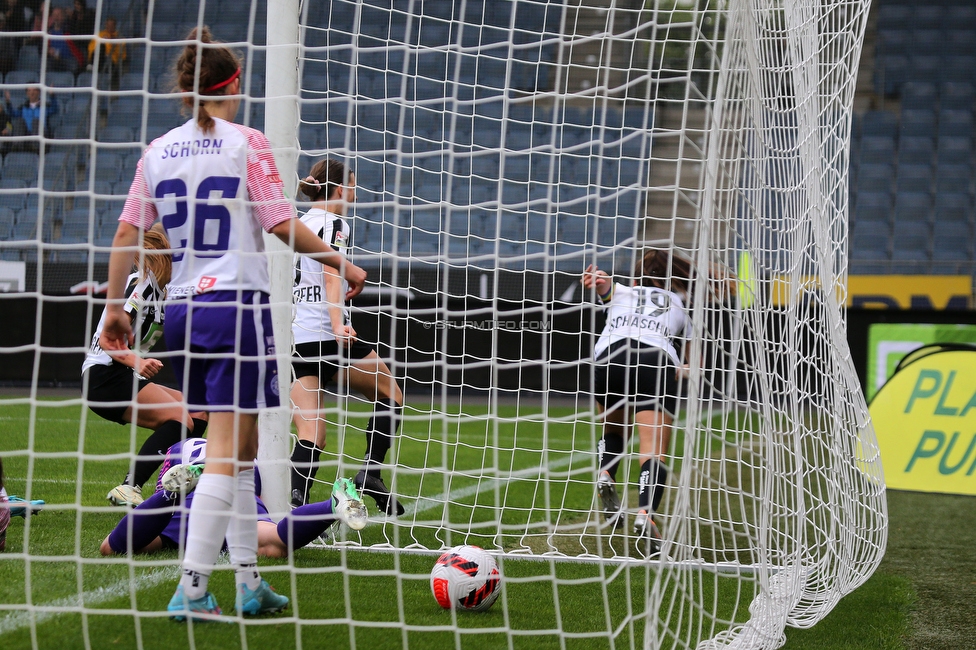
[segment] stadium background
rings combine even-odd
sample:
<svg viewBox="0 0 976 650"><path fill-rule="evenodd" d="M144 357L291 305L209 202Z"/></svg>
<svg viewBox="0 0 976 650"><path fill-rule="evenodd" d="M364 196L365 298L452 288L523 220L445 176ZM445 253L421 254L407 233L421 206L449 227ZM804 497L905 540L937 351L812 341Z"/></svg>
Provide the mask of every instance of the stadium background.
<svg viewBox="0 0 976 650"><path fill-rule="evenodd" d="M968 322L971 318L974 263L974 110L976 106L976 7L962 0L928 3L883 1L873 4L858 78L850 169L850 272L854 275L923 274L936 290L944 276L969 277L970 295L942 303L923 294L905 310L850 308L850 345L863 383L867 332L871 322ZM577 309L581 293L568 293L578 269L510 260L533 251L532 234L539 227L537 214L499 215L465 205L479 192L454 186L449 198L436 178L450 170L415 170L413 179L393 188L388 160L360 156L354 163L367 193L402 191L432 201L450 199L451 210L412 211L411 254L476 255L490 251L485 238L497 218L526 233L525 244L503 243L495 260L468 266L411 261L370 265L372 279L409 286L405 292L389 291L360 299L356 304L380 316L356 320L363 338L392 343L407 364L420 366L411 389L445 380L452 386L488 387L492 369L472 362L492 357L491 326L481 329L482 315L523 324L498 333L497 350L516 350L515 359L539 359L535 366L499 364L498 387L509 390L555 388L573 393L586 386L575 370L544 380L546 364L586 357L595 324L587 312ZM5 351L0 369L0 384L23 385L32 382L37 344L44 348L37 366L38 385L75 385L90 326L100 312L85 295L73 297L72 286L105 277L107 254L58 246L89 242L109 246L121 201L129 186L143 138L150 139L179 123L171 100L148 102L145 134L142 96L95 97L92 74L45 71L46 92L57 97L61 109L49 125L54 138L46 148L42 177L37 153L7 152L0 168L0 262L23 262L23 292L40 292L42 298L10 292L0 294ZM634 192L607 203L581 206L598 220L566 219L551 236L558 245L612 244L627 231L612 222L660 213L661 192ZM384 111L358 109L351 137L343 125L324 125L349 107L334 103L303 107L300 138L303 148L327 149L350 138L363 150L387 149L390 118ZM312 93L324 85L377 97L387 94L397 64L393 56L352 66L340 57L306 64L302 87ZM206 3L204 18L223 40L264 43L264 2L258 2L251 34L251 3L217 0ZM128 72L121 76L118 90L166 92L167 71L176 48L150 47L148 69L155 86L145 89L146 46L128 44ZM567 106L564 113L546 118L581 136L598 123L632 131L646 126L644 110L611 109L603 116L584 106ZM391 252L391 215L384 205L385 201L355 209L354 244L365 253ZM196 22L198 4L178 0L155 4L151 25L153 40L178 40ZM308 24L331 26L305 45L335 45L336 36L353 32L351 2L311 3ZM545 44L537 49L538 60L515 61L511 67L512 85L525 92L553 88L555 53ZM557 30L570 6L520 3L518 21L543 38ZM495 22L508 21L491 2L466 2L466 38L490 43ZM117 16L122 36L145 36L145 2L106 0L101 17ZM15 67L2 81L14 96L42 75L37 46L23 45ZM569 156L558 171L561 191L584 191L594 170ZM378 24L391 31L399 28L374 2L361 5L362 40ZM251 54L247 75L252 97L261 98L264 84L264 58L258 49ZM507 166L501 194L517 192L540 168ZM504 61L470 71L478 85L504 87ZM436 97L446 86L422 68L411 92ZM452 134L499 146L498 137L474 117L468 130ZM531 121L545 114L542 106L512 135L506 146L531 139ZM264 121L262 102L248 103L243 119L260 128ZM586 60L567 65L568 84L585 83ZM424 12L452 14L451 0L427 1ZM434 43L454 37L435 26L417 35ZM88 137L94 117L96 148L57 141ZM466 314L452 324L433 326L444 313ZM407 321L394 325L388 315L393 304ZM626 184L628 171L622 164L613 177ZM674 173L652 164L649 175ZM667 123L669 115L662 109L654 124ZM653 239L658 218L643 233ZM434 138L443 125L428 124ZM309 157L301 157L299 169L308 168ZM97 199L88 198L91 178Z"/></svg>

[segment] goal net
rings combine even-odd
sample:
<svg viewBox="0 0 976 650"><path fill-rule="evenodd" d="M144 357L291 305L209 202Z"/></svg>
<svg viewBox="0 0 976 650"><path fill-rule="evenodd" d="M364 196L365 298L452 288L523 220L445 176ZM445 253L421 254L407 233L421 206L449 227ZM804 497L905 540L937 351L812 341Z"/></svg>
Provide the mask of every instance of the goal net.
<svg viewBox="0 0 976 650"><path fill-rule="evenodd" d="M72 458L68 496L25 522L0 568L27 585L0 606L0 633L24 634L33 646L45 645L45 619L76 615L84 642L94 644L89 616L134 620L133 644L147 647L153 618L140 593L174 577L179 558L99 558L96 544L120 516L102 501L108 468L127 464L146 434L131 426L107 447L92 447L97 419L77 396L58 404L70 445L45 448L44 386L72 383L104 301L99 295L118 214L144 146L182 121L169 74L189 29L204 23L244 56L240 120L268 134L290 196L317 160L336 157L355 171L357 200L350 210L353 260L369 272L368 288L351 306L356 333L386 362L405 394L404 410L382 477L406 509L398 518L375 513L361 532L343 530L270 567L269 579L294 600L281 637L309 645L308 630L335 629L355 647L359 633L384 632L405 648L438 631L446 647L516 647L527 640L566 648L583 639L600 647L777 648L787 627L811 627L872 574L884 551L887 525L881 461L845 334L849 146L855 83L869 4L866 0L653 0L649 2L509 0L99 1L93 6L97 26L114 17L121 40L94 39L92 67L55 65L52 30L26 34L40 44L34 64L26 42L3 85L18 98L35 86L60 109L7 140L0 184L0 279L32 310L33 330L12 334L11 361L27 360L28 376L2 378L30 385L29 396L3 399L25 409L22 434L0 443L9 492L45 499L44 462ZM640 465L632 435L617 477L625 525L607 526L595 485L603 424L593 394L592 350L605 319L596 294L579 283L584 269L594 264L627 285L648 247L688 260L696 272L689 306L688 370L666 459L668 481L656 517L663 538L659 554L634 532ZM482 546L501 560L502 596L488 615L435 617L425 572L441 552L460 543ZM327 438L311 497L326 500L333 479L356 474L362 462L373 403L342 382L323 385ZM285 516L292 413L282 410L263 419L261 465L272 518ZM270 247L281 377L290 377L293 260L289 251ZM63 596L34 597L30 578L40 562L77 576ZM394 603L379 616L362 615L358 579ZM43 531L56 513L71 543L50 544ZM80 332L66 344L44 330L73 320ZM311 586L317 579L336 587L325 596ZM68 36L79 51L92 37ZM323 597L340 604L337 612L320 607ZM112 45L125 44L125 57L114 59Z"/></svg>

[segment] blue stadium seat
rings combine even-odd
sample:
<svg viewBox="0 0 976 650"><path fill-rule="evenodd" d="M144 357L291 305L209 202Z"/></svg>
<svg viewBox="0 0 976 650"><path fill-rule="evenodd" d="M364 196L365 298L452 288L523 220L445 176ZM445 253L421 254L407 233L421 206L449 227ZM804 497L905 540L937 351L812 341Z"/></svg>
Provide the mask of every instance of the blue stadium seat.
<svg viewBox="0 0 976 650"><path fill-rule="evenodd" d="M971 138L973 134L973 116L972 111L955 109L948 109L940 111L938 119L938 136L951 136Z"/></svg>
<svg viewBox="0 0 976 650"><path fill-rule="evenodd" d="M904 221L909 221L925 223L930 220L932 208L932 198L930 193L926 192L906 192L898 191L895 196L895 202L893 214L893 218L895 222Z"/></svg>
<svg viewBox="0 0 976 650"><path fill-rule="evenodd" d="M973 257L973 233L971 224L965 222L949 221L937 221L933 224L932 247L932 261L948 260L957 261L971 261Z"/></svg>
<svg viewBox="0 0 976 650"><path fill-rule="evenodd" d="M976 219L976 212L974 212L973 203L969 193L955 192L945 192L936 194L934 212L935 222L946 222L973 223Z"/></svg>
<svg viewBox="0 0 976 650"><path fill-rule="evenodd" d="M976 18L968 23L959 23L943 32L942 50L950 55L954 55L973 56L976 52L976 41L974 32L972 26L976 25ZM965 25L970 25L969 29L964 28Z"/></svg>
<svg viewBox="0 0 976 650"><path fill-rule="evenodd" d="M937 167L936 176L936 192L939 194L946 192L970 193L973 188L972 182L973 178L973 174L971 166L967 164L945 164Z"/></svg>
<svg viewBox="0 0 976 650"><path fill-rule="evenodd" d="M863 192L876 192L889 193L893 190L894 172L891 164L887 163L862 163L859 168L856 183L858 193Z"/></svg>
<svg viewBox="0 0 976 650"><path fill-rule="evenodd" d="M931 166L927 164L900 164L898 166L896 180L896 187L898 192L914 192L931 193L932 189L933 176Z"/></svg>
<svg viewBox="0 0 976 650"><path fill-rule="evenodd" d="M9 179L15 179L26 181L29 187L37 187L39 155L35 153L23 152L11 152L4 157L3 168L3 177Z"/></svg>
<svg viewBox="0 0 976 650"><path fill-rule="evenodd" d="M889 53L879 56L876 62L874 85L876 92L883 95L892 96L898 94L904 83L905 83L915 76L911 73L909 57L904 54Z"/></svg>
<svg viewBox="0 0 976 650"><path fill-rule="evenodd" d="M904 109L901 116L900 131L901 137L934 137L936 133L936 114L932 107L927 108L920 108ZM936 103L933 100L932 105Z"/></svg>
<svg viewBox="0 0 976 650"><path fill-rule="evenodd" d="M860 132L862 136L881 136L893 138L897 135L898 127L898 115L891 111L869 111L865 113L861 122L861 130Z"/></svg>
<svg viewBox="0 0 976 650"><path fill-rule="evenodd" d="M15 71L28 71L38 73L40 72L41 61L38 46L30 44L21 45L15 67Z"/></svg>
<svg viewBox="0 0 976 650"><path fill-rule="evenodd" d="M931 238L929 226L925 223L906 220L895 220L892 235L892 259L898 261L908 261L921 262L930 259L929 249ZM910 270L920 270L915 267Z"/></svg>
<svg viewBox="0 0 976 650"><path fill-rule="evenodd" d="M915 27L912 32L911 51L913 55L919 55L940 54L943 50L944 35L941 29L924 28L916 23ZM922 5L918 5L918 10L926 8Z"/></svg>
<svg viewBox="0 0 976 650"><path fill-rule="evenodd" d="M895 142L894 138L883 136L865 136L861 138L860 151L860 158L862 163L890 163L895 157Z"/></svg>
<svg viewBox="0 0 976 650"><path fill-rule="evenodd" d="M946 135L938 138L936 153L938 164L970 164L972 160L973 149L971 137L951 136Z"/></svg>
<svg viewBox="0 0 976 650"><path fill-rule="evenodd" d="M937 30L941 27L944 9L940 3L934 4L916 4L913 15L912 24L915 30Z"/></svg>
<svg viewBox="0 0 976 650"><path fill-rule="evenodd" d="M902 109L921 109L930 111L934 110L937 103L938 97L936 84L932 82L918 81L908 81L902 87ZM902 120L904 121L905 117L903 113Z"/></svg>
<svg viewBox="0 0 976 650"><path fill-rule="evenodd" d="M938 81L942 79L944 68L944 63L942 59L939 55L919 52L913 52L909 58L909 67L908 72L913 79L926 79Z"/></svg>
<svg viewBox="0 0 976 650"><path fill-rule="evenodd" d="M974 87L972 83L968 81L948 81L942 83L939 88L939 96L940 106L943 110L950 109L957 109L965 111L972 111L974 107ZM976 37L976 33L972 36Z"/></svg>
<svg viewBox="0 0 976 650"><path fill-rule="evenodd" d="M913 11L911 6L898 4L882 4L878 9L878 21L877 26L879 34L885 32L892 30L907 30L911 28L913 17Z"/></svg>
<svg viewBox="0 0 976 650"><path fill-rule="evenodd" d="M911 136L905 135L899 139L898 150L898 163L913 163L918 164L931 163L933 152L935 148L932 136Z"/></svg>
<svg viewBox="0 0 976 650"><path fill-rule="evenodd" d="M972 80L973 76L973 56L968 54L966 55L948 55L941 57L940 61L939 76L944 82L966 82Z"/></svg>

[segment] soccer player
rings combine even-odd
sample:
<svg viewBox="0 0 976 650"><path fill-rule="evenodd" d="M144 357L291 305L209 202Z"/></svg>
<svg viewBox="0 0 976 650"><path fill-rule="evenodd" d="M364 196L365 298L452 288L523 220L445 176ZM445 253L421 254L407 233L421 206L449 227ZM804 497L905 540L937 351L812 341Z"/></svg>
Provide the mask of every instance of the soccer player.
<svg viewBox="0 0 976 650"><path fill-rule="evenodd" d="M133 352L110 356L100 347L99 342L106 315L103 311L82 367L82 375L88 407L104 419L126 425L134 422L140 427L154 430L140 448L137 461L121 483L107 494L108 501L119 506L138 506L142 501L142 486L159 467L168 448L182 439L184 426L189 437L202 437L207 425L202 413L192 418L183 405L181 392L151 381L163 366L161 360L141 356ZM128 315L131 326L139 327L138 346L140 353L148 353L161 335L164 321L163 301L166 287L171 277L172 261L168 252L169 242L158 223L144 235L143 246L146 252L140 256L135 272L129 275L126 282L124 312ZM135 389L135 405L132 397Z"/></svg>
<svg viewBox="0 0 976 650"><path fill-rule="evenodd" d="M283 189L268 140L260 131L233 123L240 105L241 60L230 48L214 41L208 28L192 29L176 65L177 85L193 118L150 143L139 162L113 243L109 272L108 304L100 344L109 354L126 349L134 334L119 301L140 235L160 216L173 250L173 276L167 292L165 341L170 351L182 351L187 357L175 356L173 366L190 409L199 408L209 412L208 442L210 459L199 482L189 517L182 578L167 609L175 620L212 618L222 610L206 587L225 538L236 574L236 611L247 614L279 611L288 605L288 598L273 591L256 569L258 540L253 461L257 452L257 419L259 409L278 406L279 398L269 300L270 283L261 229L338 270L350 284L349 298L361 292L366 275L297 220Z"/></svg>
<svg viewBox="0 0 976 650"><path fill-rule="evenodd" d="M5 490L2 459L0 459L0 552L4 551L6 547L6 532L10 522L11 514L8 496Z"/></svg>
<svg viewBox="0 0 976 650"><path fill-rule="evenodd" d="M607 521L616 526L622 521L616 478L630 423L635 425L639 439L639 458L638 509L633 532L650 542L651 548L656 549L660 535L652 516L660 505L668 473L665 457L669 447L679 390L678 380L684 367L679 351L690 322L685 313L685 303L691 286L691 268L689 262L666 251L652 249L645 252L635 265L633 286L613 282L608 274L591 265L583 273L582 282L584 289L594 289L607 310L606 324L594 348L594 397L605 422L598 450L599 460L597 487Z"/></svg>
<svg viewBox="0 0 976 650"><path fill-rule="evenodd" d="M405 509L391 494L381 477L381 468L397 430L402 411L403 394L389 368L370 345L358 340L343 300L344 290L342 279L330 269L299 257L296 261L293 332L295 344L292 366L297 380L291 388L291 399L296 409L294 417L298 438L292 457L292 504L295 508L308 502L308 494L326 438L326 423L322 412L325 395L320 389L333 379L348 382L349 386L374 403L374 413L368 424L366 453L363 467L354 479L357 488L374 499L379 510L388 515L402 515ZM349 207L355 200L355 175L341 160L323 159L313 166L308 177L301 181L299 189L314 205L300 220L337 252L350 247L350 227L346 217Z"/></svg>
<svg viewBox="0 0 976 650"><path fill-rule="evenodd" d="M169 449L154 493L141 505L123 518L100 545L102 555L133 553L149 553L167 549L177 549L185 544L188 512L195 494L192 490L206 455L206 442L197 438L176 444ZM367 511L350 479L341 478L334 482L332 497L327 501L308 504L294 510L277 523L272 520L258 493L253 494L258 514L258 554L263 557L284 558L295 549L303 547L320 536L338 520L355 530L361 530L367 522ZM168 481L182 482L185 487L181 490ZM183 507L179 507L182 493L186 494ZM172 468L180 472L167 474ZM259 480L254 487L260 490Z"/></svg>

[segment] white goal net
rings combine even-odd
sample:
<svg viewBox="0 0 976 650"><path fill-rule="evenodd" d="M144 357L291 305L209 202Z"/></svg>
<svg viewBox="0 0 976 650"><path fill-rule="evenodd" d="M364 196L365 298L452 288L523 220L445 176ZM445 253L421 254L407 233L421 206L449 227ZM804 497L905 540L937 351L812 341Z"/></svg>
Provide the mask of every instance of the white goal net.
<svg viewBox="0 0 976 650"><path fill-rule="evenodd" d="M39 125L5 138L0 195L0 283L13 289L0 299L35 320L11 330L2 382L31 390L4 396L11 434L0 436L7 492L48 501L44 511L12 524L0 563L0 582L19 585L0 592L0 631L39 648L51 644L44 621L69 616L84 647L98 646L96 631L120 622L134 646L149 647L166 602L147 595L175 583L179 555L100 557L97 545L122 515L102 497L147 434L134 427L106 429L73 389L51 403L43 388L80 383L80 362L102 307L108 248L140 154L147 143L181 122L171 71L191 27L205 25L243 56L243 101L237 119L269 135L289 196L319 159L341 159L355 174L357 201L349 208L353 260L369 272L367 290L350 305L355 330L389 366L406 399L381 475L405 511L387 518L366 498L371 523L360 532L343 530L261 570L295 605L273 631L264 619L232 636L245 647L254 632L316 648L307 631L327 628L354 647L376 633L378 647L518 647L535 641L546 647L777 648L787 627L811 627L872 574L884 553L887 525L883 478L874 435L846 339L849 144L855 83L869 4L866 0L590 0L576 4L540 0L100 1L93 5L96 30L114 18L120 39L28 31L3 82L17 106L32 87L41 89ZM687 354L662 499L655 513L662 537L658 553L634 532L640 468L637 435L627 442L617 476L624 526L608 526L596 488L603 423L594 395L593 347L606 320L595 292L581 288L581 274L594 264L627 285L644 250L665 249L695 268ZM425 581L435 556L457 544L480 545L501 560L502 596L487 615L442 617ZM323 385L326 438L310 498L327 500L333 480L359 471L374 405L346 384ZM285 517L289 454L295 442L287 413L263 419L262 470L272 518ZM290 251L272 253L278 352L290 355L293 265ZM394 604L365 615L358 581ZM35 584L54 569L70 575L62 593ZM53 60L65 38L81 54L74 65ZM185 637L192 648L205 645L196 626ZM38 25L69 5L54 0Z"/></svg>

